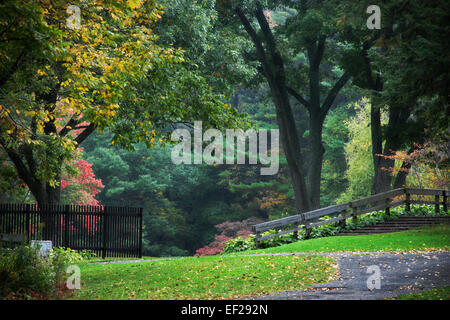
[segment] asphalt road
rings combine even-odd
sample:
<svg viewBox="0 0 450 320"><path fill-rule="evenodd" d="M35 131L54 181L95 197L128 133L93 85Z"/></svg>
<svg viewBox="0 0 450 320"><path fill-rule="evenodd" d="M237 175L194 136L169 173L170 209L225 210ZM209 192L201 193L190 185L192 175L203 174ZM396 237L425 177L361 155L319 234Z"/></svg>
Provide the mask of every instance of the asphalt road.
<svg viewBox="0 0 450 320"><path fill-rule="evenodd" d="M339 279L326 284L314 285L304 291L288 291L262 296L254 297L250 299L261 300L267 299L274 300L295 300L299 299L308 300L378 300L428 289L450 285L450 252L433 252L429 253L388 254L368 253L364 254L346 253L323 253L337 260L340 274Z"/></svg>

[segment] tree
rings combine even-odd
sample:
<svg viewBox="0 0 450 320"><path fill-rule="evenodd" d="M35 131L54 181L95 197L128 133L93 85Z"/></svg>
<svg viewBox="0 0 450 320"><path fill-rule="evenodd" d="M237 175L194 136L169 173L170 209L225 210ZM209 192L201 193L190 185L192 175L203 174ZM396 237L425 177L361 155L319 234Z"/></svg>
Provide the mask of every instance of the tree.
<svg viewBox="0 0 450 320"><path fill-rule="evenodd" d="M339 197L337 202L342 203L369 196L371 194L374 174L372 156L372 140L371 136L372 132L370 125L371 121L371 113L372 107L369 99L364 98L359 102L355 103L353 107L357 114L344 122L349 132L349 140L345 145L345 156L347 164L347 169L345 173L345 177L348 182L348 187ZM387 113L383 112L380 120L383 125L387 123Z"/></svg>
<svg viewBox="0 0 450 320"><path fill-rule="evenodd" d="M171 140L168 126L200 119L205 121L203 126L234 127L241 123L236 111L232 108L223 108L223 97L212 92L210 87L201 76L185 68L182 50L157 44L157 36L152 30L163 11L152 1L75 1L82 14L80 28L72 28L66 23L68 2L40 0L31 2L9 1L0 3L1 20L0 29L0 145L13 164L19 177L24 181L39 204L56 203L60 201L60 181L62 174L62 164L73 156L76 148L93 132L108 129L113 133L111 143L132 149L134 143L143 142L149 147L158 142Z"/></svg>
<svg viewBox="0 0 450 320"><path fill-rule="evenodd" d="M401 166L382 168L392 175L407 174L407 178L404 186L415 188L425 188L442 189L447 190L450 184L450 175L449 142L445 141L435 142L427 141L422 145L416 144L413 152L409 153L402 151L396 151L390 158L398 163L402 163Z"/></svg>
<svg viewBox="0 0 450 320"><path fill-rule="evenodd" d="M335 2L282 2L290 13L283 26L270 25L264 10L280 6L279 1L237 1L219 1L226 20L233 12L253 44L254 51L246 54L259 62L259 70L269 87L276 111L281 140L288 164L298 210L305 211L320 206L320 186L324 149L322 141L323 123L337 95L350 78L350 72L344 72L329 65L338 66L337 59L340 54L325 54L327 45L340 53L340 44L336 41L336 29L334 28L336 17L334 10ZM305 156L302 152L299 142L298 131L294 119L291 98L307 110L309 118L309 156L305 167ZM300 75L304 70L307 75L306 80ZM257 26L252 22L257 20ZM305 59L301 61L302 54ZM330 85L330 80L335 83Z"/></svg>
<svg viewBox="0 0 450 320"><path fill-rule="evenodd" d="M91 205L95 206L99 205L99 201L95 197L104 187L101 180L96 178L92 169L92 164L81 158L82 148L78 148L79 157L70 160L74 164L69 164L77 169L77 174L75 175L62 176L61 181L62 202L70 204L87 205Z"/></svg>
<svg viewBox="0 0 450 320"><path fill-rule="evenodd" d="M341 16L340 25L347 40L354 45L354 55L346 62L346 68L352 72L355 84L366 89L371 97L371 123L372 153L374 173L372 192L376 193L399 187L405 183L406 171L401 171L397 176L392 176L382 168L393 167L394 163L392 156L396 150L405 149L410 153L414 151L415 143L423 143L426 138L434 134L448 136L448 96L444 88L448 88L448 77L444 74L450 64L448 56L448 44L441 41L449 33L445 23L448 19L448 4L438 1L426 2L394 1L384 2L381 7L382 19L382 26L380 30L367 30L365 21L368 16L362 14L371 2L365 1L343 1L340 5ZM388 110L388 122L382 126L380 119L382 110Z"/></svg>

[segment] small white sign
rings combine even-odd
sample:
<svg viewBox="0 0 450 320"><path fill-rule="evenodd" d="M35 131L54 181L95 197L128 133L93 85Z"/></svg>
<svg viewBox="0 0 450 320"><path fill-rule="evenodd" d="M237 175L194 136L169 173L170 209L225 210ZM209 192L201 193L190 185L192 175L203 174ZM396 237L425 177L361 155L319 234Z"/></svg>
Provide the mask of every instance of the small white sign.
<svg viewBox="0 0 450 320"><path fill-rule="evenodd" d="M48 257L51 249L52 249L52 241L32 240L30 244L30 245L32 248L36 248L40 251L38 251L39 256L44 257Z"/></svg>

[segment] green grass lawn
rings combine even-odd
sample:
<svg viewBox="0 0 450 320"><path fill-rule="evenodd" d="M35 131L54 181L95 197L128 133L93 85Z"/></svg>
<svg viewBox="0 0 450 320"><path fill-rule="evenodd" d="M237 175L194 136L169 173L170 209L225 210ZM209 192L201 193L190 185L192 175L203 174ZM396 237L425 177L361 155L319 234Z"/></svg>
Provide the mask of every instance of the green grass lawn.
<svg viewBox="0 0 450 320"><path fill-rule="evenodd" d="M174 260L158 261L123 264L93 265L80 264L82 288L75 293L73 299L165 299L169 300L178 299L229 299L264 294L286 290L301 290L314 283L324 283L329 281L336 275L337 267L333 259L322 256L253 257L192 257Z"/></svg>
<svg viewBox="0 0 450 320"><path fill-rule="evenodd" d="M293 243L271 248L248 251L241 253L272 253L295 252L315 252L368 251L373 252L377 251L390 252L404 252L427 251L450 250L450 224L430 227L424 227L417 229L399 232L369 235L349 236L337 236L318 238L300 241Z"/></svg>
<svg viewBox="0 0 450 320"><path fill-rule="evenodd" d="M315 283L325 283L336 277L337 266L335 260L328 257L316 255L284 256L247 256L219 255L207 257L190 257L167 260L120 264L80 264L81 272L82 288L74 293L73 299L164 299L169 300L180 299L229 299L260 295L288 290L302 290ZM244 252L240 254L255 253L324 252L355 251L406 252L450 250L450 225L440 225L401 232L361 236L340 236L311 239L272 248ZM431 294L448 295L448 290Z"/></svg>
<svg viewBox="0 0 450 320"><path fill-rule="evenodd" d="M450 286L444 286L446 287L437 288L409 294L392 298L387 300L450 300Z"/></svg>

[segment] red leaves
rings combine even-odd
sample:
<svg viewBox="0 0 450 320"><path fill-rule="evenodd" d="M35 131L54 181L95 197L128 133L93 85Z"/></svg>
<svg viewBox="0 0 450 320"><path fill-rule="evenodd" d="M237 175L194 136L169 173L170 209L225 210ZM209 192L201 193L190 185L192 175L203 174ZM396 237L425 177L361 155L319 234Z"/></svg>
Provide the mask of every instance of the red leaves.
<svg viewBox="0 0 450 320"><path fill-rule="evenodd" d="M62 178L61 181L61 191L68 187L68 186L73 185L77 187L76 191L77 195L76 199L78 203L76 204L89 205L99 205L99 201L95 199L95 195L99 193L104 186L102 183L101 179L96 179L94 173L92 169L92 164L83 159L75 160L74 166L78 169L79 173L77 176ZM80 153L82 150L80 147Z"/></svg>
<svg viewBox="0 0 450 320"><path fill-rule="evenodd" d="M222 234L221 235L217 235L215 236L215 240L207 246L204 247L197 250L194 256L205 256L218 254L222 252L225 245L224 243L232 238L226 236Z"/></svg>

